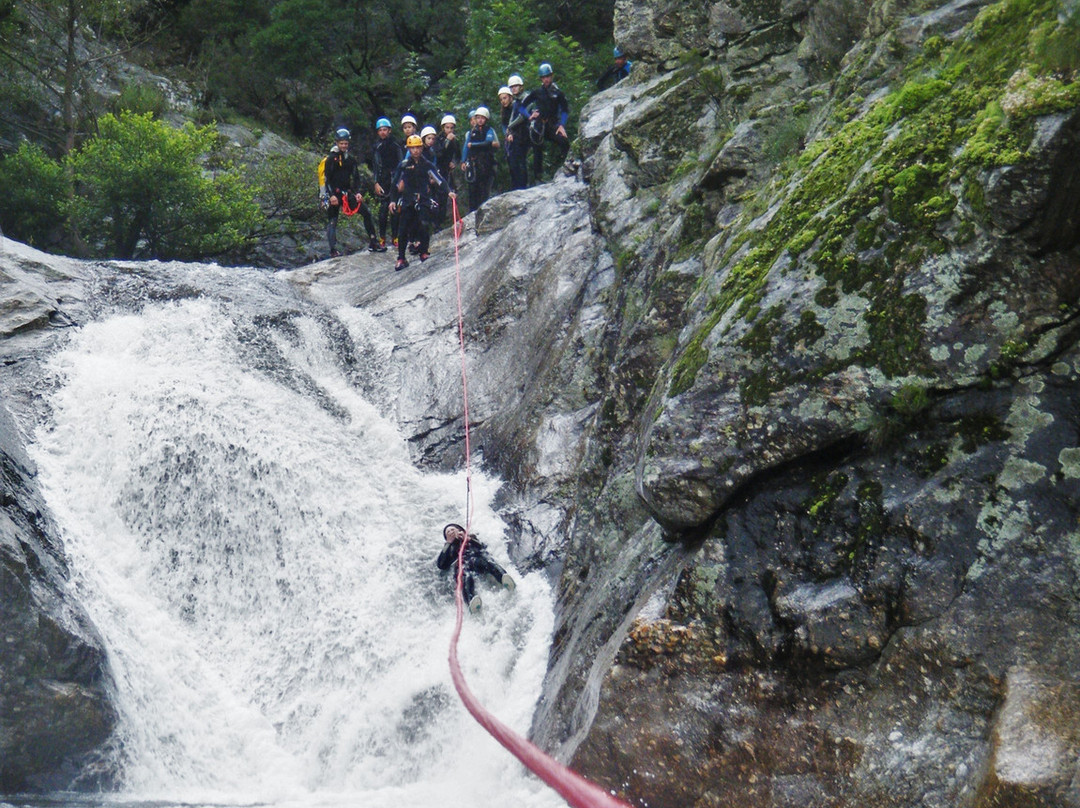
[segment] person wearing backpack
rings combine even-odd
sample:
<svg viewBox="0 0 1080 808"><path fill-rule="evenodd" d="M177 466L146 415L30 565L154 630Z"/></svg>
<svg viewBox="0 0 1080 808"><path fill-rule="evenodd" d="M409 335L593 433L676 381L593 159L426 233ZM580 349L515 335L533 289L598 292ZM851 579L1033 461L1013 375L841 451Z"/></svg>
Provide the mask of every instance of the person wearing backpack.
<svg viewBox="0 0 1080 808"><path fill-rule="evenodd" d="M392 182L394 200L391 204L391 210L399 212L398 257L394 270L401 270L409 265L405 256L407 243L417 241L420 262L427 260L430 235L427 225L427 217L432 205L432 186L443 190L451 200L456 196L432 162L423 156L423 143L419 135L411 135L406 142L409 154L396 168Z"/></svg>
<svg viewBox="0 0 1080 808"><path fill-rule="evenodd" d="M378 251L373 220L360 192L360 181L358 167L355 159L349 152L351 137L349 130L340 127L335 133L336 141L329 154L319 165L320 186L327 213L327 237L331 258L342 255L337 249L337 225L339 213L343 212L348 216L361 213L369 241L369 250Z"/></svg>
<svg viewBox="0 0 1080 808"><path fill-rule="evenodd" d="M469 212L475 211L490 197L495 174L495 156L499 143L494 130L488 123L490 116L489 110L482 106L476 109L471 119L471 128L465 139L462 152L462 164L469 186Z"/></svg>
<svg viewBox="0 0 1080 808"><path fill-rule="evenodd" d="M379 202L378 224L379 232L379 252L386 251L386 238L388 221L392 239L396 239L398 220L397 214L391 214L393 172L404 157L400 144L391 135L391 122L383 116L376 121L376 138L373 148L372 165L375 182L374 189Z"/></svg>

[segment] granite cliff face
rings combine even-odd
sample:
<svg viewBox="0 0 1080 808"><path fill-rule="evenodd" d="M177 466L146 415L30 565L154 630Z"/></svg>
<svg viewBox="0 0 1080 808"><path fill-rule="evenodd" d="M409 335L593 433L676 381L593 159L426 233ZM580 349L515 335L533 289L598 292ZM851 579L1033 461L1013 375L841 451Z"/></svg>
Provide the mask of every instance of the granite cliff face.
<svg viewBox="0 0 1080 808"><path fill-rule="evenodd" d="M583 169L544 186L496 197L471 218L461 247L473 441L487 466L507 479L500 502L519 566L547 569L558 582L557 621L545 691L533 723L535 739L638 804L653 806L933 806L1080 805L1078 623L1080 422L1077 416L1080 217L1080 13L1075 2L928 0L629 3L617 2L616 38L636 61L632 78L595 97L582 116ZM451 243L443 235L424 269L395 273L367 254L314 265L287 274L304 295L329 307L360 307L390 334L381 399L409 437L418 463L445 468L461 461L462 410Z"/></svg>
<svg viewBox="0 0 1080 808"><path fill-rule="evenodd" d="M568 545L548 694L535 728L584 770L650 805L1067 805L1077 801L1075 713L1077 600L1075 419L1080 99L1075 60L1060 56L1079 42L1076 4L1021 2L738 3L617 5L617 37L641 39L642 73L591 102L584 125L592 212L618 266L608 367L587 461Z"/></svg>

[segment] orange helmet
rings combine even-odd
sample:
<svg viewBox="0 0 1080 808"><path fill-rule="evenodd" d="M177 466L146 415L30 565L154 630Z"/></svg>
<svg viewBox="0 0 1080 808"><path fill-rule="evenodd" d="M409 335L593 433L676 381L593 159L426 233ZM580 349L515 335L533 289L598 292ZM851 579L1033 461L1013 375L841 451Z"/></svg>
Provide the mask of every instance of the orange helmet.
<svg viewBox="0 0 1080 808"><path fill-rule="evenodd" d="M407 138L406 145L408 147L423 146L423 142L419 135L411 135Z"/></svg>

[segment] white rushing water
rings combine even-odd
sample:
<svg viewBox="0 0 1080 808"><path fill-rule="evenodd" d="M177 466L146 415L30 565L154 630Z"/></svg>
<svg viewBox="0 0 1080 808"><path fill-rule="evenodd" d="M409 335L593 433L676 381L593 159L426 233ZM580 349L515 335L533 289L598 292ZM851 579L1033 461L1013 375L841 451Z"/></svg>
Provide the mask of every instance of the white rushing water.
<svg viewBox="0 0 1080 808"><path fill-rule="evenodd" d="M60 523L77 588L108 649L121 719L116 748L124 783L123 800L179 803L429 808L564 805L473 723L458 701L448 674L447 651L455 613L450 578L434 566L445 522L464 522L465 476L422 473L411 464L402 435L359 393L356 368L343 366L324 318L308 313L288 317L288 327L269 326L232 303L206 298L148 305L137 314L119 313L81 328L52 362L48 415L32 446L45 496ZM519 732L526 733L542 679L552 625L552 594L542 577L514 572L519 588L511 594L482 582L483 618L467 617L460 654L470 685L485 704ZM502 525L489 506L495 483L474 476L474 529L508 568ZM366 360L376 364L390 348L360 312L338 312L348 331L367 345Z"/></svg>

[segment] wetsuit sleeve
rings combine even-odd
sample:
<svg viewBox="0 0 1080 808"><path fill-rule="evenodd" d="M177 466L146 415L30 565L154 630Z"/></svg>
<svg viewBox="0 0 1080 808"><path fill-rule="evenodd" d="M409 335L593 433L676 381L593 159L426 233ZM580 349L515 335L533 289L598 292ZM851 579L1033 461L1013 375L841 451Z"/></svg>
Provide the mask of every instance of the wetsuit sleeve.
<svg viewBox="0 0 1080 808"><path fill-rule="evenodd" d="M444 547L440 553L436 562L437 566L440 570L448 570L457 558L460 547L460 541L444 542Z"/></svg>
<svg viewBox="0 0 1080 808"><path fill-rule="evenodd" d="M431 179L444 193L448 193L452 190L444 177L438 172L437 167L429 161L427 169L428 169L428 174Z"/></svg>
<svg viewBox="0 0 1080 808"><path fill-rule="evenodd" d="M565 95L560 92L559 95L558 105L560 125L565 127L569 117L569 105Z"/></svg>
<svg viewBox="0 0 1080 808"><path fill-rule="evenodd" d="M402 163L399 162L395 169L391 179L391 188L389 190L390 197L396 204L400 204L401 193L398 189L398 184L402 177Z"/></svg>
<svg viewBox="0 0 1080 808"><path fill-rule="evenodd" d="M469 138L467 135L464 140L464 144L462 148L461 162L468 162L469 142Z"/></svg>

